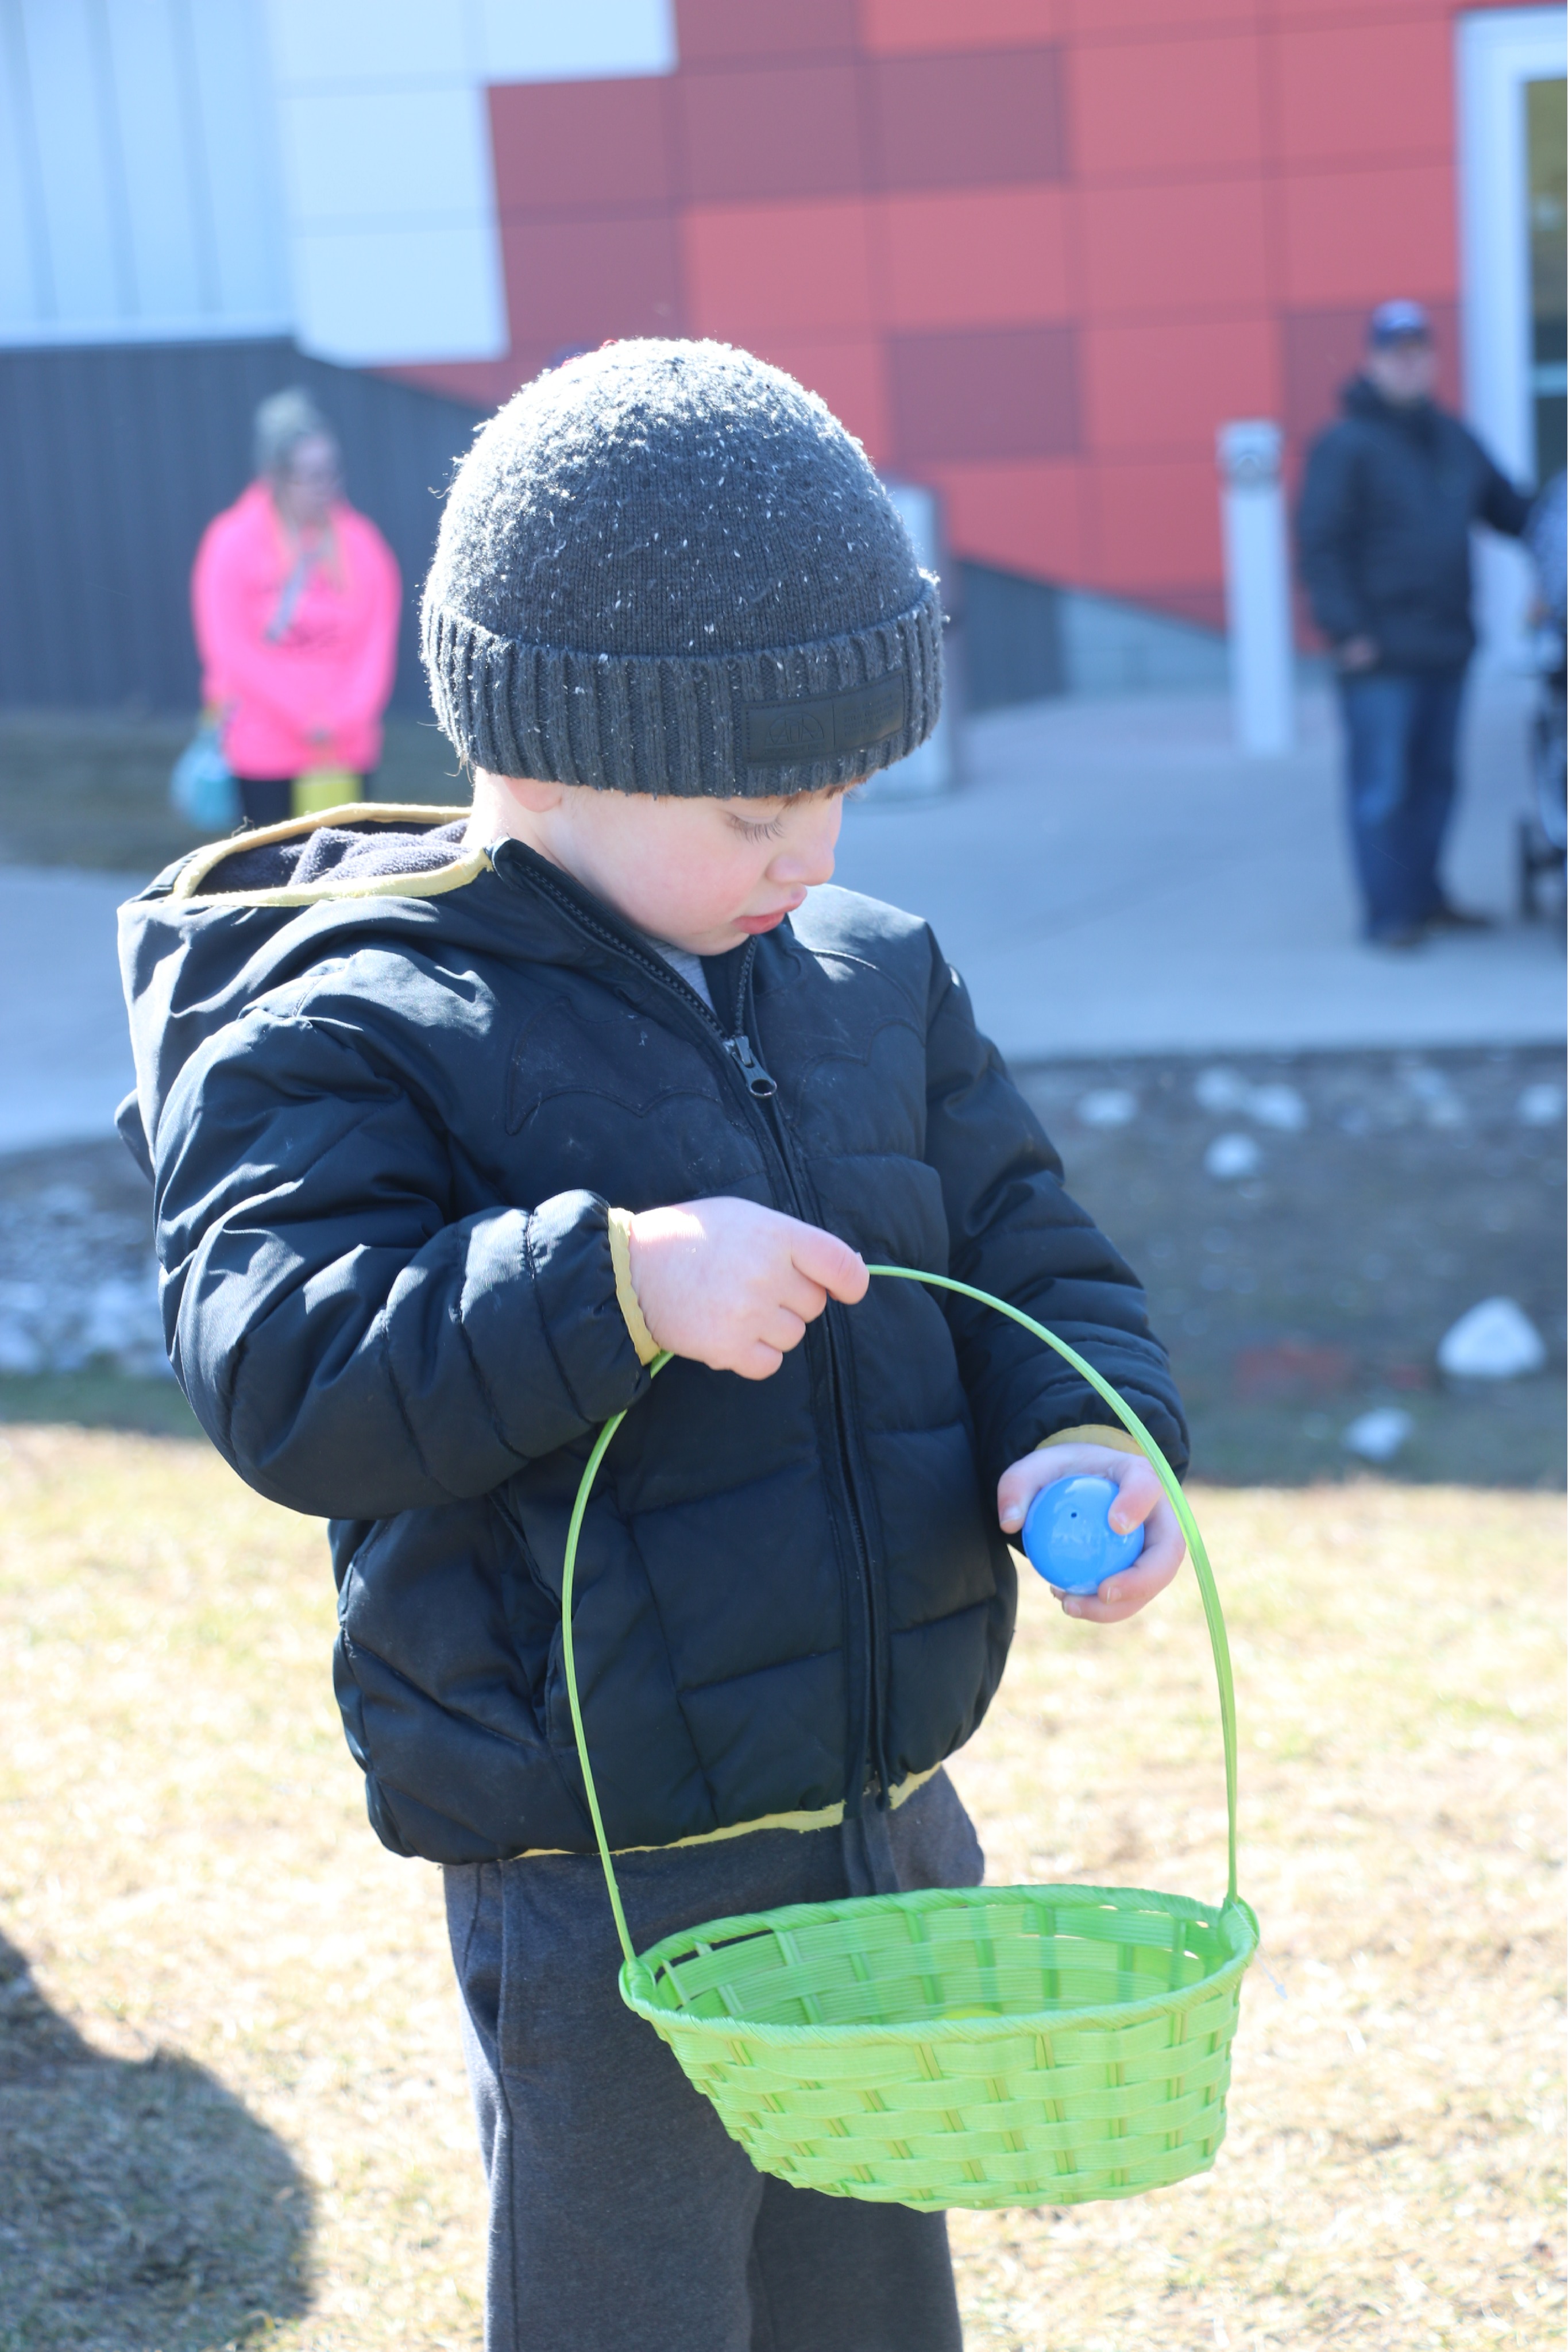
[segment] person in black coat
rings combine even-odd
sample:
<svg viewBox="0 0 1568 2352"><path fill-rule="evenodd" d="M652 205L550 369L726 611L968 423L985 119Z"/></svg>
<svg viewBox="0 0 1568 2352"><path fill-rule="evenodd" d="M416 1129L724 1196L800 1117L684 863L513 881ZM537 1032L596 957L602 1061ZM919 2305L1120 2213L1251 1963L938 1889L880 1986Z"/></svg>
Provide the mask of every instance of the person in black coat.
<svg viewBox="0 0 1568 2352"><path fill-rule="evenodd" d="M1466 427L1432 400L1436 360L1427 315L1415 302L1390 301L1372 314L1363 369L1341 394L1344 415L1318 437L1309 455L1297 518L1298 566L1316 622L1334 651L1344 723L1350 828L1368 940L1386 948L1410 949L1433 929L1475 928L1486 919L1454 906L1440 881L1440 857L1455 796L1457 737L1465 671L1474 646L1469 537L1477 521L1514 538L1523 531L1531 505Z"/></svg>
<svg viewBox="0 0 1568 2352"><path fill-rule="evenodd" d="M573 1501L598 1427L630 1407L583 1518L574 1645L597 1790L638 1948L700 1921L799 1902L978 1882L984 1860L944 1763L977 1729L1004 1669L1017 1599L1011 1546L1036 1491L1083 1470L1114 1481L1118 1522L1147 1529L1142 1556L1066 1611L1099 1624L1131 1617L1176 1574L1183 1538L1164 1490L1079 1372L991 1310L868 1267L948 1272L1043 1318L1126 1396L1179 1473L1187 1462L1181 1403L1133 1274L1063 1187L1061 1166L923 921L829 884L844 790L916 748L941 709L940 599L858 444L787 376L720 345L624 341L526 386L479 436L449 494L424 606L426 662L439 719L475 777L472 814L371 806L240 835L186 859L123 910L122 953L139 1077L121 1128L154 1183L170 1359L206 1431L243 1478L289 1508L328 1517L340 1598L336 1692L375 1829L393 1851L441 1864L491 2205L486 2345L499 2352L675 2352L773 2341L829 2352L959 2352L960 2330L942 2216L765 2180L616 1988L616 1946L563 1679L563 1571Z"/></svg>

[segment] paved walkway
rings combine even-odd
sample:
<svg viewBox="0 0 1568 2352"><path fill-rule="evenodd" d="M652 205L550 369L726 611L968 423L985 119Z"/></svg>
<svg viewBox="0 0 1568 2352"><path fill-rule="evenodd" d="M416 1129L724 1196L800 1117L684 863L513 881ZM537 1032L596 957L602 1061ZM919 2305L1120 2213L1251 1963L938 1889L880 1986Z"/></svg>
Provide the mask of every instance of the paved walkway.
<svg viewBox="0 0 1568 2352"><path fill-rule="evenodd" d="M970 728L964 787L942 803L868 803L849 811L839 859L841 880L927 914L969 982L983 1023L1017 1062L1077 1055L1552 1041L1564 1035L1563 951L1546 927L1443 941L1401 959L1356 945L1342 853L1332 716L1325 696L1306 703L1301 750L1285 761L1248 763L1229 749L1227 709L1215 698L1047 704L986 717ZM0 868L0 1152L105 1134L132 1076L115 958L113 909L133 881L58 869ZM1468 788L1451 866L1457 895L1503 914L1511 907L1513 826L1521 801L1525 688L1506 680L1473 698L1467 761Z"/></svg>
<svg viewBox="0 0 1568 2352"><path fill-rule="evenodd" d="M868 803L847 814L837 878L927 915L969 984L982 1023L1017 1061L1092 1054L1393 1046L1552 1040L1564 1036L1563 952L1545 925L1445 940L1400 956L1358 943L1344 853L1332 707L1321 692L1304 705L1301 749L1285 760L1250 762L1230 749L1227 708L1208 696L1047 704L987 716L969 729L965 788L940 804ZM1468 715L1465 796L1449 866L1456 898L1503 915L1512 910L1514 825L1522 803L1526 683L1504 679L1473 696Z"/></svg>

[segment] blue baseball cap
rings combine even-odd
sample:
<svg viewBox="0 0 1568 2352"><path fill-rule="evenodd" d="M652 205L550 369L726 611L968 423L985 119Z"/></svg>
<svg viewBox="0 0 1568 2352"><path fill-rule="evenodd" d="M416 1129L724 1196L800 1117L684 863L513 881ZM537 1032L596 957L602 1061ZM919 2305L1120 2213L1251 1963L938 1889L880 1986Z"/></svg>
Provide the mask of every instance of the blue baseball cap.
<svg viewBox="0 0 1568 2352"><path fill-rule="evenodd" d="M1370 346L1375 347L1401 341L1432 341L1431 319L1422 304L1410 299L1393 299L1380 304L1372 313L1368 322L1367 340Z"/></svg>

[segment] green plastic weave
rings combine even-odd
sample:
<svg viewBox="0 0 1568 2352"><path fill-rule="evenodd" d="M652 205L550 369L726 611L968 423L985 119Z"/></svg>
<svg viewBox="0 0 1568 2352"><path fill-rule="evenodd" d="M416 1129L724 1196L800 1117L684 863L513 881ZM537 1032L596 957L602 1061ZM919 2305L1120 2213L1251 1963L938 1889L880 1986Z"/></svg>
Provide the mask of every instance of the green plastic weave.
<svg viewBox="0 0 1568 2352"><path fill-rule="evenodd" d="M1173 1471L1131 1408L1070 1346L1016 1307L950 1276L872 1265L872 1276L918 1281L967 1297L1012 1318L1068 1360L1110 1405L1154 1467L1185 1535L1208 1625L1219 1691L1228 1819L1228 1891L1219 1907L1148 1890L1068 1885L923 1891L790 1907L707 1923L635 1953L596 1795L575 1675L572 1610L577 1551L590 1490L624 1413L602 1428L582 1477L569 1529L563 1583L563 1666L584 1789L624 1956L622 1998L658 2032L758 2168L816 2191L923 2208L1057 2205L1131 2196L1209 2168L1221 2143L1241 1979L1258 1945L1258 1921L1237 1890L1237 1744L1233 1682L1223 1614L1203 1538Z"/></svg>

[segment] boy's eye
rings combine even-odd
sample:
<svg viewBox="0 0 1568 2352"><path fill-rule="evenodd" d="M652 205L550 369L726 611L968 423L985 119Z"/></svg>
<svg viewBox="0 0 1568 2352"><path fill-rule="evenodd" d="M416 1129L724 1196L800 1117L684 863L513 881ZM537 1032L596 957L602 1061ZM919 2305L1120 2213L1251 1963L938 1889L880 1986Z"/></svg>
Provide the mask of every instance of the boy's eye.
<svg viewBox="0 0 1568 2352"><path fill-rule="evenodd" d="M755 841L779 837L784 828L782 815L766 824L751 822L731 814L730 822L745 839Z"/></svg>

